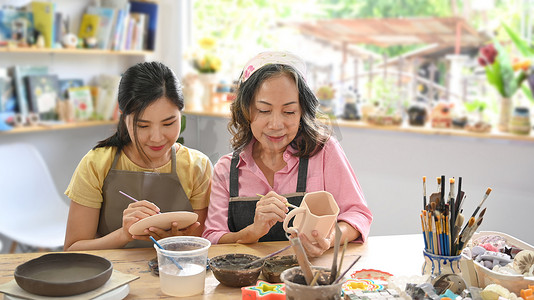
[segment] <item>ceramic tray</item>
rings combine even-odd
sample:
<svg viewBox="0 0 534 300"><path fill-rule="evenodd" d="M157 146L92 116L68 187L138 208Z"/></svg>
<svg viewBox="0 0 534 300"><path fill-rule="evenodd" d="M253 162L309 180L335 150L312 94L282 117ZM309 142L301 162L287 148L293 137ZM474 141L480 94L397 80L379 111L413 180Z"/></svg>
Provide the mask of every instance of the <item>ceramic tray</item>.
<svg viewBox="0 0 534 300"><path fill-rule="evenodd" d="M140 220L135 223L129 228L129 232L133 235L145 235L144 230L150 227L157 227L166 230L170 229L173 222L177 222L180 229L187 227L197 221L198 217L196 213L185 211L179 211L175 212L168 212L154 215Z"/></svg>
<svg viewBox="0 0 534 300"><path fill-rule="evenodd" d="M45 296L70 296L80 294L97 288L107 282L111 275L113 270L112 263L105 258L93 255L80 253L54 253L47 254L19 265L15 270L14 276L17 283L21 288L30 293Z"/></svg>

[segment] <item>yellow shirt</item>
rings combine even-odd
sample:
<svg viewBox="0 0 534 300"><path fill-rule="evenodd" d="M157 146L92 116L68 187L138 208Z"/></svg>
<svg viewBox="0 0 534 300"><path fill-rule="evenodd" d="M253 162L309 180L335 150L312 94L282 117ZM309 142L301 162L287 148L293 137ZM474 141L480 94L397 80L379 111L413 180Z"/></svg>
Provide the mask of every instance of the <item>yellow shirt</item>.
<svg viewBox="0 0 534 300"><path fill-rule="evenodd" d="M103 183L110 169L117 150L117 147L102 147L90 151L84 156L77 167L65 192L65 194L73 201L85 206L93 208L100 208L103 201ZM183 188L191 203L194 210L199 210L208 207L210 197L212 169L212 165L208 157L200 151L188 148L182 145L176 144L177 152L176 151L177 174ZM140 167L133 163L122 151L117 162L116 169L121 170L143 172L154 172L154 170ZM156 169L155 172L166 173L171 173L171 160L168 163Z"/></svg>

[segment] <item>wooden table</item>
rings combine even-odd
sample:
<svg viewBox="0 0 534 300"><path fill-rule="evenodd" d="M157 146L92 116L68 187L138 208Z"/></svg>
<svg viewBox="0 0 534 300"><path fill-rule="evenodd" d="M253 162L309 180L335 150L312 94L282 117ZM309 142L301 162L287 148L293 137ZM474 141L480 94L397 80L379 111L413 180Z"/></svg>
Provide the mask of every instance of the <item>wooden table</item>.
<svg viewBox="0 0 534 300"><path fill-rule="evenodd" d="M421 233L412 235L401 235L369 237L368 241L364 244L348 244L343 264L343 271L353 261L356 255L363 256L347 275L357 270L370 268L385 271L397 276L420 275L423 259L423 239ZM130 293L125 299L158 299L173 298L163 294L160 289L159 278L151 273L146 262L157 256L154 248L143 248L141 249L123 249L88 251L83 252L104 257L112 261L114 268L124 273L138 275L140 278L130 283ZM209 250L209 257L230 253L246 253L260 256L264 256L288 245L288 241L283 242L271 242L251 244L250 245L236 244L212 245ZM227 287L219 283L209 270L206 279L204 294L187 299L241 299L241 289ZM29 260L40 256L45 253L0 254L0 285L14 279L13 274L15 267ZM312 264L318 266L331 266L333 249L329 249L322 257L310 259ZM294 254L291 249L279 255L285 255Z"/></svg>

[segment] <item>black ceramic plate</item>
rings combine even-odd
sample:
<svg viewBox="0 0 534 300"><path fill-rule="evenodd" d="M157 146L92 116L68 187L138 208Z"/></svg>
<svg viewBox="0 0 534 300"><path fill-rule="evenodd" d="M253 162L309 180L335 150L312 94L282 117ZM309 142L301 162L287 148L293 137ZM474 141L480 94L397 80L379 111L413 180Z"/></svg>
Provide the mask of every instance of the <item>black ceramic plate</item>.
<svg viewBox="0 0 534 300"><path fill-rule="evenodd" d="M15 270L14 276L18 285L27 292L38 295L47 296L68 296L75 295L90 291L103 285L110 277L112 273L113 267L111 262L105 258L89 254L75 253L54 253L47 254L19 265Z"/></svg>

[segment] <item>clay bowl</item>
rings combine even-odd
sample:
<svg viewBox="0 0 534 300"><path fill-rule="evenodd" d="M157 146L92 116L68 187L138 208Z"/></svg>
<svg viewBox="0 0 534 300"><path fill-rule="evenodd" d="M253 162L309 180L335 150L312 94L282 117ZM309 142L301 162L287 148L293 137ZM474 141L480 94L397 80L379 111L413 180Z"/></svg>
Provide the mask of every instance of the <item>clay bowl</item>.
<svg viewBox="0 0 534 300"><path fill-rule="evenodd" d="M280 277L281 273L285 270L299 265L295 255L288 255L284 256L275 256L266 260L262 269L262 273L263 275L269 283L280 283L282 282Z"/></svg>
<svg viewBox="0 0 534 300"><path fill-rule="evenodd" d="M225 254L210 259L209 265L216 279L223 284L230 287L241 287L255 285L263 266L263 262L259 262L244 269L245 265L261 257L247 254Z"/></svg>
<svg viewBox="0 0 534 300"><path fill-rule="evenodd" d="M21 288L30 293L37 295L57 297L75 295L87 292L95 289L101 286L107 282L111 275L113 270L112 263L105 258L93 255L80 253L51 253L31 260L20 265L15 269L14 276L17 283Z"/></svg>

